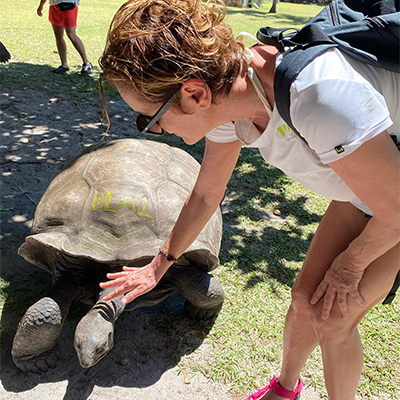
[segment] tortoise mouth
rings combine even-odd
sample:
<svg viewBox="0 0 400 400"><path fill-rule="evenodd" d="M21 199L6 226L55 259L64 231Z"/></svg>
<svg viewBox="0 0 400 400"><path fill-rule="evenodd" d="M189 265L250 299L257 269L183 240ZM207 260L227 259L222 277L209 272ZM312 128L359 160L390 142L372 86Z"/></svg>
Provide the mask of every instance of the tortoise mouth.
<svg viewBox="0 0 400 400"><path fill-rule="evenodd" d="M95 360L94 361L90 360L79 360L81 367L87 369L92 367L98 363L99 361L103 359L108 352L100 356Z"/></svg>
<svg viewBox="0 0 400 400"><path fill-rule="evenodd" d="M113 346L113 342L112 342L101 352L97 352L89 354L82 354L81 352L77 351L78 358L80 363L81 367L87 369L92 367L98 363L100 361L109 353Z"/></svg>

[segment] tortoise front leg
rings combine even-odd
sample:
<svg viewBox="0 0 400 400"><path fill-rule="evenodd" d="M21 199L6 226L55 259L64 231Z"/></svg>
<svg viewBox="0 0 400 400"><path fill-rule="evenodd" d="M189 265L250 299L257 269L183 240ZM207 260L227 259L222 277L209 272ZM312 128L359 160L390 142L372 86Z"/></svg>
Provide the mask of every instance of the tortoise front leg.
<svg viewBox="0 0 400 400"><path fill-rule="evenodd" d="M171 267L169 271L174 274L170 278L177 290L186 299L185 306L185 312L190 319L202 320L211 319L217 317L222 307L225 297L224 291L222 286L218 279L212 275L198 269L190 265L181 266L177 265Z"/></svg>
<svg viewBox="0 0 400 400"><path fill-rule="evenodd" d="M60 334L71 304L77 293L76 285L64 280L60 280L51 288L45 296L30 307L26 312L19 323L13 342L12 351L12 357L16 366L25 372L45 372L50 368L55 368L57 358L55 350L56 341Z"/></svg>

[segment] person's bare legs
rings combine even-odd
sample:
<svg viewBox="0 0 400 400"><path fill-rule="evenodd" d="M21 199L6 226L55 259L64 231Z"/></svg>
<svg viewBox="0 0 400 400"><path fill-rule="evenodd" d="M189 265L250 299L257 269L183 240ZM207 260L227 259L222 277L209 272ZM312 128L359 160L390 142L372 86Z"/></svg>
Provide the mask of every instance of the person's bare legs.
<svg viewBox="0 0 400 400"><path fill-rule="evenodd" d="M81 57L84 64L90 63L89 62L86 53L84 45L81 39L77 36L76 31L76 27L67 27L69 28L65 28L66 32L67 35L70 40L75 48L78 52Z"/></svg>
<svg viewBox="0 0 400 400"><path fill-rule="evenodd" d="M64 27L62 27L52 24L52 26L56 40L56 44L61 63L61 67L68 68L67 55L67 48L66 43L64 39Z"/></svg>
<svg viewBox="0 0 400 400"><path fill-rule="evenodd" d="M363 229L368 221L356 208L347 203L332 202L320 224L309 250L302 269L298 276L292 291L292 302L287 315L284 336L284 352L282 369L279 381L280 385L289 390L294 390L297 386L301 370L309 355L319 342L321 346L323 357L326 386L331 400L353 400L362 368L363 356L360 340L356 327L362 318L372 306L382 300L390 289L400 264L399 255L399 245L377 260L368 269L360 284L360 290L368 305L364 310L349 299L351 316L349 320L343 320L336 306L328 321L321 320L321 302L314 306L309 303L312 295L333 261ZM276 400L284 399L270 391L262 400Z"/></svg>
<svg viewBox="0 0 400 400"><path fill-rule="evenodd" d="M360 292L366 302L366 307L362 309L352 300L348 300L350 315L348 320L343 319L338 307L335 307L331 316L328 320L321 320L322 300L313 311L313 324L321 346L326 387L331 400L354 400L363 364L363 352L357 326L370 309L384 299L393 284L400 265L400 245L398 244L371 264L367 269L359 286Z"/></svg>

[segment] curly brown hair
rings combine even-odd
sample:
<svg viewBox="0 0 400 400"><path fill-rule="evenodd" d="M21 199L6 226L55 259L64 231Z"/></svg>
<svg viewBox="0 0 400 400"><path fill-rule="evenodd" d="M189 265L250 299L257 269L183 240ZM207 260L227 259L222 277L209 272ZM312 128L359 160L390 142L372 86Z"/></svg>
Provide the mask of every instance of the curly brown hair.
<svg viewBox="0 0 400 400"><path fill-rule="evenodd" d="M221 0L210 0L205 2L201 0L132 0L123 4L115 15L110 26L105 49L99 61L104 76L110 83L126 86L150 102L161 103L178 91L182 83L191 78L198 78L210 88L214 99L230 92L234 79L238 76L243 55L243 46L235 40L231 28L223 21L226 14L226 4Z"/></svg>

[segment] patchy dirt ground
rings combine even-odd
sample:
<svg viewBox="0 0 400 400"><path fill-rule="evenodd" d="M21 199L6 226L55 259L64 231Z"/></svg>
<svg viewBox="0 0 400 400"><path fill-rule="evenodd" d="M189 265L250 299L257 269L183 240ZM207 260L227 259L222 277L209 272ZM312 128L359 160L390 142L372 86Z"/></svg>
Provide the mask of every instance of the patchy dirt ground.
<svg viewBox="0 0 400 400"><path fill-rule="evenodd" d="M10 355L12 340L18 323L26 308L51 285L49 274L24 261L17 253L18 248L28 234L36 206L50 182L66 163L80 153L85 147L98 141L105 128L101 118L101 108L98 101L79 101L64 95L42 91L20 90L9 90L3 82L0 100L0 163L2 167L1 186L1 264L2 278L11 283L5 290L7 298L3 308L0 384L0 398L11 400L41 400L45 399L84 400L128 399L135 400L188 400L241 399L244 395L232 392L228 386L210 381L200 373L194 376L177 366L182 357L205 358L212 349L197 333L204 328L182 317L183 300L178 296L172 296L158 306L123 314L117 322L114 348L105 358L88 371L80 367L72 343L76 324L88 309L84 304L77 304L71 311L59 340L59 366L45 374L25 374L14 366ZM112 125L110 138L134 137L132 113L121 99L108 102ZM305 388L302 398L315 400L320 398L311 388ZM128 364L123 366L120 359L126 359Z"/></svg>

